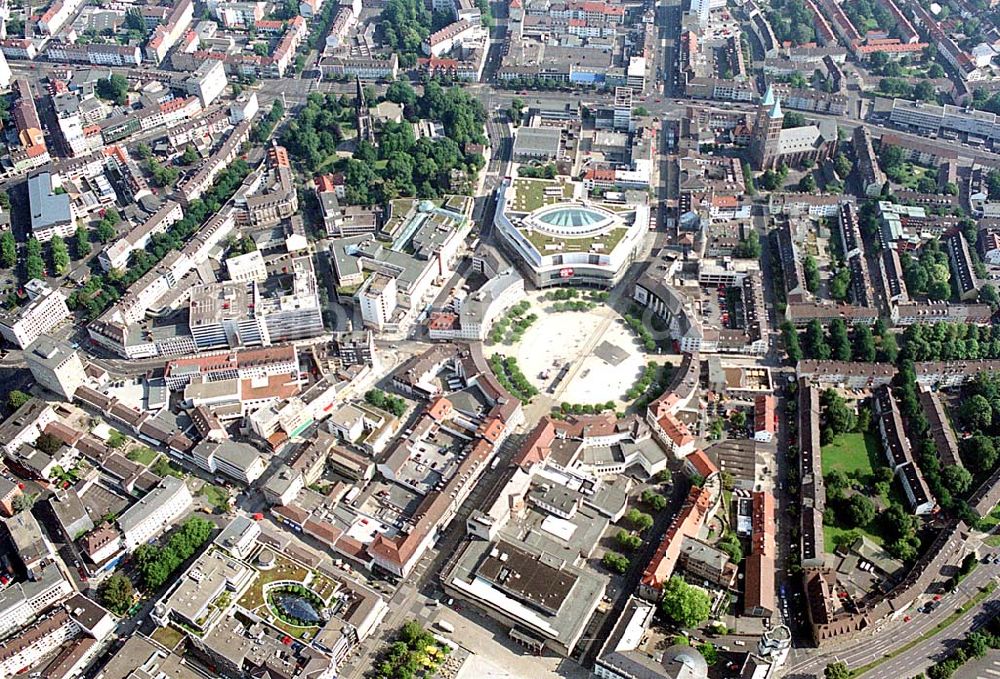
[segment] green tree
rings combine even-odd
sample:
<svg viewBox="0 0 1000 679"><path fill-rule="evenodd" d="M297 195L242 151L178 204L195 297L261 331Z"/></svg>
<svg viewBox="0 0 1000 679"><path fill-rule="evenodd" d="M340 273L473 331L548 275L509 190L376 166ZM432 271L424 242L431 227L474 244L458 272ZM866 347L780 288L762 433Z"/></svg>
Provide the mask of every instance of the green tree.
<svg viewBox="0 0 1000 679"><path fill-rule="evenodd" d="M120 573L115 573L101 583L98 592L101 603L110 610L120 616L125 614L131 607L135 597L133 586L129 578Z"/></svg>
<svg viewBox="0 0 1000 679"><path fill-rule="evenodd" d="M670 577L664 587L660 604L661 610L669 619L682 628L694 628L707 620L711 612L711 601L707 592L700 588L688 584L680 577L675 575Z"/></svg>
<svg viewBox="0 0 1000 679"><path fill-rule="evenodd" d="M396 80L389 84L387 88L385 98L390 101L403 106L405 110L415 108L417 101L417 95L413 88L407 80Z"/></svg>
<svg viewBox="0 0 1000 679"><path fill-rule="evenodd" d="M707 665L712 666L718 662L718 653L716 648L713 643L706 642L699 645L697 649L705 660Z"/></svg>
<svg viewBox="0 0 1000 679"><path fill-rule="evenodd" d="M7 400L8 410L15 411L25 404L31 399L30 395L18 389L14 389L8 393Z"/></svg>
<svg viewBox="0 0 1000 679"><path fill-rule="evenodd" d="M19 513L31 510L37 498L37 495L29 493L23 493L14 497L12 504L12 508L15 513Z"/></svg>
<svg viewBox="0 0 1000 679"><path fill-rule="evenodd" d="M650 515L633 508L628 511L625 516L626 521L638 531L643 532L649 529L653 525L654 521Z"/></svg>
<svg viewBox="0 0 1000 679"><path fill-rule="evenodd" d="M933 83L928 80L921 80L916 83L913 88L913 97L915 100L932 101L936 99L936 91Z"/></svg>
<svg viewBox="0 0 1000 679"><path fill-rule="evenodd" d="M823 476L827 487L828 494L836 494L850 486L850 481L845 472L835 469Z"/></svg>
<svg viewBox="0 0 1000 679"><path fill-rule="evenodd" d="M984 430L990 427L992 420L992 409L989 401L981 395L975 394L964 401L960 409L962 420L973 430Z"/></svg>
<svg viewBox="0 0 1000 679"><path fill-rule="evenodd" d="M802 177L798 185L799 191L806 193L814 193L817 189L817 183L812 173L810 172Z"/></svg>
<svg viewBox="0 0 1000 679"><path fill-rule="evenodd" d="M853 526L860 527L865 527L874 519L876 512L875 506L870 499L860 494L855 493L846 501L845 512L847 521Z"/></svg>
<svg viewBox="0 0 1000 679"><path fill-rule="evenodd" d="M104 216L98 224L95 232L98 240L102 243L107 243L115 237L117 232L116 228L117 224L121 221L120 216L116 210L112 209L108 209Z"/></svg>
<svg viewBox="0 0 1000 679"><path fill-rule="evenodd" d="M853 356L854 360L862 362L874 362L876 357L876 347L874 337L870 326L866 325L857 325L854 330L854 341Z"/></svg>
<svg viewBox="0 0 1000 679"><path fill-rule="evenodd" d="M201 158L193 145L188 144L185 148L185 149L181 157L181 162L185 165L191 166Z"/></svg>
<svg viewBox="0 0 1000 679"><path fill-rule="evenodd" d="M746 238L739 243L734 249L734 256L739 258L754 259L759 259L761 255L761 245L759 235L755 229L750 228Z"/></svg>
<svg viewBox="0 0 1000 679"><path fill-rule="evenodd" d="M895 363L898 356L898 345L894 334L888 333L881 336L878 357L880 361L891 363Z"/></svg>
<svg viewBox="0 0 1000 679"><path fill-rule="evenodd" d="M8 230L0 233L0 265L4 268L11 268L16 264L17 260L16 242L13 233Z"/></svg>
<svg viewBox="0 0 1000 679"><path fill-rule="evenodd" d="M769 191L773 191L779 188L782 181L777 173L770 169L767 169L757 180L757 186L762 190Z"/></svg>
<svg viewBox="0 0 1000 679"><path fill-rule="evenodd" d="M83 226L78 226L73 236L74 252L75 259L81 259L89 255L91 250L89 232L87 228Z"/></svg>
<svg viewBox="0 0 1000 679"><path fill-rule="evenodd" d="M803 358L803 353L800 346L798 334L793 324L788 321L784 321L781 326L782 335L787 356L792 363L796 363Z"/></svg>
<svg viewBox="0 0 1000 679"><path fill-rule="evenodd" d="M44 277L45 269L44 261L41 254L42 249L39 241L34 237L30 237L26 244L25 272L28 280Z"/></svg>
<svg viewBox="0 0 1000 679"><path fill-rule="evenodd" d="M833 360L847 362L851 361L852 356L851 345L846 325L843 319L836 318L831 321L829 328L829 343Z"/></svg>
<svg viewBox="0 0 1000 679"><path fill-rule="evenodd" d="M989 305L991 309L996 310L1000 304L1000 295L998 295L997 289L993 284L986 283L980 288L979 297L979 301Z"/></svg>
<svg viewBox="0 0 1000 679"><path fill-rule="evenodd" d="M805 352L809 357L821 360L829 360L831 356L831 350L826 340L826 336L822 325L818 319L813 319L806 327L804 334L804 338Z"/></svg>
<svg viewBox="0 0 1000 679"><path fill-rule="evenodd" d="M956 465L948 465L941 470L941 480L951 493L956 496L960 496L967 492L971 486L972 482L972 477L969 471L963 467Z"/></svg>
<svg viewBox="0 0 1000 679"><path fill-rule="evenodd" d="M845 662L836 662L827 665L824 671L824 679L850 679L851 674Z"/></svg>
<svg viewBox="0 0 1000 679"><path fill-rule="evenodd" d="M618 547L624 551L630 552L639 549L642 545L642 539L640 536L632 534L625 530L621 530L615 535L615 540Z"/></svg>
<svg viewBox="0 0 1000 679"><path fill-rule="evenodd" d="M119 105L123 105L127 102L128 86L128 82L126 78L119 74L114 74L109 78L98 79L95 89L97 96L115 103Z"/></svg>
<svg viewBox="0 0 1000 679"><path fill-rule="evenodd" d="M833 299L841 301L847 301L849 297L851 280L851 276L850 269L845 266L842 266L835 271L830 280L830 295Z"/></svg>
<svg viewBox="0 0 1000 679"><path fill-rule="evenodd" d="M963 457L966 464L971 468L985 470L992 470L996 464L998 459L998 453L991 438L987 436L977 433L965 442L963 453Z"/></svg>
<svg viewBox="0 0 1000 679"><path fill-rule="evenodd" d="M743 557L743 551L742 546L737 536L730 531L723 535L721 539L716 543L716 547L728 555L734 564L742 561Z"/></svg>
<svg viewBox="0 0 1000 679"><path fill-rule="evenodd" d="M806 126L806 121L805 116L801 113L793 111L785 111L782 126L784 129Z"/></svg>
<svg viewBox="0 0 1000 679"><path fill-rule="evenodd" d="M602 564L611 571L621 574L627 571L630 563L628 558L616 552L608 551L602 556Z"/></svg>
<svg viewBox="0 0 1000 679"><path fill-rule="evenodd" d="M36 440L34 446L43 452L49 455L54 455L63 445L62 441L57 437L51 434L43 433Z"/></svg>
<svg viewBox="0 0 1000 679"><path fill-rule="evenodd" d="M838 176L843 179L849 175L852 169L852 164L851 162L844 153L839 153L835 156L834 163L834 169Z"/></svg>
<svg viewBox="0 0 1000 679"><path fill-rule="evenodd" d="M821 419L824 426L830 428L833 434L837 435L853 431L856 426L856 416L854 411L847 405L845 400L833 389L826 389L821 395Z"/></svg>
<svg viewBox="0 0 1000 679"><path fill-rule="evenodd" d="M63 238L55 234L50 242L50 245L53 267L58 274L65 274L69 266L70 258L68 248Z"/></svg>
<svg viewBox="0 0 1000 679"><path fill-rule="evenodd" d="M802 262L803 272L806 287L808 291L815 294L819 287L820 279L818 267L816 260L812 255L806 255Z"/></svg>
<svg viewBox="0 0 1000 679"><path fill-rule="evenodd" d="M662 511L666 508L668 503L667 498L651 489L647 489L642 492L641 497L642 502L650 506L656 511Z"/></svg>

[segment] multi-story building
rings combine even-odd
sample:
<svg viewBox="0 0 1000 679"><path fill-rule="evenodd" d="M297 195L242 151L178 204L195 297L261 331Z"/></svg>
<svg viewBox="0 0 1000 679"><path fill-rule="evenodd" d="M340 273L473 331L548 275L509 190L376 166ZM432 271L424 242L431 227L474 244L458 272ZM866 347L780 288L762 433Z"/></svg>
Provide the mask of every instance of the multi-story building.
<svg viewBox="0 0 1000 679"><path fill-rule="evenodd" d="M191 76L186 79L185 84L188 94L198 97L203 107L208 107L219 95L223 93L227 85L227 79L224 65L220 62L211 60L202 63Z"/></svg>
<svg viewBox="0 0 1000 679"><path fill-rule="evenodd" d="M16 454L21 447L26 444L33 444L43 432L47 425L58 420L54 410L46 403L36 398L32 398L19 408L0 425L0 445L8 456Z"/></svg>
<svg viewBox="0 0 1000 679"><path fill-rule="evenodd" d="M516 208L517 183L506 180L498 190L499 204L493 221L505 246L533 284L540 287L556 285L584 285L608 287L618 282L634 259L649 224L649 207L644 204L629 206L629 211L613 211L596 203L563 201L547 205L528 213ZM564 191L557 185L552 185L549 191ZM600 246L590 245L602 241Z"/></svg>
<svg viewBox="0 0 1000 679"><path fill-rule="evenodd" d="M46 46L45 54L48 60L73 63L85 63L97 66L132 67L138 66L142 60L142 52L138 45L128 46L124 45L93 43L84 45L65 42L53 41Z"/></svg>
<svg viewBox="0 0 1000 679"><path fill-rule="evenodd" d="M27 347L24 357L28 367L38 384L57 394L66 401L71 401L77 388L88 379L82 362L77 351L67 344L44 335Z"/></svg>
<svg viewBox="0 0 1000 679"><path fill-rule="evenodd" d="M38 27L40 31L50 36L55 35L69 21L74 18L80 7L84 4L82 0L54 0L44 12L38 20Z"/></svg>
<svg viewBox="0 0 1000 679"><path fill-rule="evenodd" d="M382 331L392 318L397 306L397 293L396 278L382 273L374 273L357 292L362 318L366 327L379 331Z"/></svg>
<svg viewBox="0 0 1000 679"><path fill-rule="evenodd" d="M140 224L134 227L122 238L114 242L98 255L98 259L105 272L114 269L124 270L127 266L132 252L145 248L154 234L165 233L169 227L183 218L183 211L179 203L167 199L157 211Z"/></svg>
<svg viewBox="0 0 1000 679"><path fill-rule="evenodd" d="M428 326L428 334L433 339L449 339L484 340L496 319L524 297L524 280L513 268L508 268L489 280L481 287L461 300L454 314L443 312L432 316Z"/></svg>
<svg viewBox="0 0 1000 679"><path fill-rule="evenodd" d="M147 59L157 65L161 63L171 49L187 31L193 19L194 7L193 0L178 0L167 16L165 22L156 25L150 38L145 47L145 55Z"/></svg>
<svg viewBox="0 0 1000 679"><path fill-rule="evenodd" d="M50 172L44 171L28 179L28 191L31 231L35 238L42 242L47 242L57 235L66 239L76 231L76 220L69 194L57 192L53 182L54 178Z"/></svg>
<svg viewBox="0 0 1000 679"><path fill-rule="evenodd" d="M276 225L285 219L291 218L298 210L298 193L294 183L290 163L286 148L274 144L268 150L268 163L267 168L256 173L257 180L246 183L234 197L237 223L257 228Z"/></svg>
<svg viewBox="0 0 1000 679"><path fill-rule="evenodd" d="M895 98L890 114L890 121L895 124L922 133L942 134L946 132L970 134L988 140L1000 138L1000 122L995 114L987 112L950 105L939 106L922 102L914 102Z"/></svg>
<svg viewBox="0 0 1000 679"><path fill-rule="evenodd" d="M232 131L219 148L211 157L205 160L194 174L181 181L177 186L177 190L180 196L181 203L186 205L201 197L212 184L217 176L236 158L243 143L248 141L252 126L250 120L243 120L234 127Z"/></svg>
<svg viewBox="0 0 1000 679"><path fill-rule="evenodd" d="M363 57L342 57L338 56L322 58L319 62L319 67L326 78L328 74L334 77L345 76L359 78L366 81L375 80L391 80L395 78L398 72L398 56L394 53L387 58Z"/></svg>
<svg viewBox="0 0 1000 679"><path fill-rule="evenodd" d="M75 156L94 149L90 139L100 139L96 136L88 137L84 134L83 123L79 114L79 108L80 100L77 94L66 92L52 96L52 103L60 133L71 155Z"/></svg>
<svg viewBox="0 0 1000 679"><path fill-rule="evenodd" d="M34 279L25 285L25 289L30 299L29 303L23 307L12 310L0 309L0 335L9 342L22 349L26 348L70 316L65 297L60 290L50 288L47 283L39 279Z"/></svg>
<svg viewBox="0 0 1000 679"><path fill-rule="evenodd" d="M264 259L259 249L247 253L226 259L226 266L229 280L239 283L261 282L267 279L268 275Z"/></svg>
<svg viewBox="0 0 1000 679"><path fill-rule="evenodd" d="M214 474L222 474L246 485L251 484L262 476L266 468L266 464L263 458L255 448L249 444L227 440L219 442L203 440L192 450L191 455L195 463L207 472Z"/></svg>
<svg viewBox="0 0 1000 679"><path fill-rule="evenodd" d="M161 480L160 484L119 516L116 522L123 535L124 545L127 551L131 551L164 531L193 504L193 499L184 480L171 476L166 476Z"/></svg>
<svg viewBox="0 0 1000 679"><path fill-rule="evenodd" d="M289 377L298 375L298 360L295 345L283 345L273 347L249 349L240 349L230 352L218 353L169 361L165 367L164 376L167 387L172 390L181 390L195 379L210 382L239 379L245 380L283 375Z"/></svg>
<svg viewBox="0 0 1000 679"><path fill-rule="evenodd" d="M975 272L969 245L961 231L957 231L945 240L953 275L957 283L957 288L960 299L966 301L977 299L979 294L979 282Z"/></svg>
<svg viewBox="0 0 1000 679"><path fill-rule="evenodd" d="M871 197L880 195L887 179L880 167L872 145L871 135L866 127L860 126L855 128L853 142L862 190L866 196Z"/></svg>
<svg viewBox="0 0 1000 679"><path fill-rule="evenodd" d="M422 46L424 54L435 57L440 57L451 52L456 46L460 46L469 41L480 41L484 37L485 32L480 23L463 20L459 20L437 31L429 36Z"/></svg>
<svg viewBox="0 0 1000 679"><path fill-rule="evenodd" d="M920 470L916 465L897 404L888 386L876 387L873 397L875 413L887 463L900 481L909 502L911 511L918 515L933 513L937 507Z"/></svg>

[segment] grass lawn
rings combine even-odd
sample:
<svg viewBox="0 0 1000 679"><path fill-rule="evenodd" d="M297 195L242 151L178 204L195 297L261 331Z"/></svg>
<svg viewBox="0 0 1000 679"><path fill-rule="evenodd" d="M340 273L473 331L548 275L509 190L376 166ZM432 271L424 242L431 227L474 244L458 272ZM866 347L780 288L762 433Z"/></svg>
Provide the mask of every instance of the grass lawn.
<svg viewBox="0 0 1000 679"><path fill-rule="evenodd" d="M158 453L145 446L141 446L128 452L127 458L132 461L142 465L147 466L153 462L157 457Z"/></svg>
<svg viewBox="0 0 1000 679"><path fill-rule="evenodd" d="M595 250L604 253L610 253L628 232L627 228L617 228L600 235L581 238L568 238L551 236L535 231L529 234L526 230L521 232L543 255L549 252L547 245L560 245L560 251L573 252L588 252L594 249L594 245L600 243L602 247Z"/></svg>
<svg viewBox="0 0 1000 679"><path fill-rule="evenodd" d="M172 650L181 642L184 636L181 632L171 627L159 627L152 633L151 637L166 648Z"/></svg>
<svg viewBox="0 0 1000 679"><path fill-rule="evenodd" d="M852 432L837 436L833 443L823 447L821 452L823 475L827 474L834 470L838 470L847 473L858 472L865 476L871 475L875 467L882 465L881 454L881 445L877 438L871 433L858 433Z"/></svg>
<svg viewBox="0 0 1000 679"><path fill-rule="evenodd" d="M314 635L320 629L319 626L305 627L298 627L292 626L275 617L271 616L269 619L270 624L286 633L290 636L297 639L302 639L308 632L311 639Z"/></svg>
<svg viewBox="0 0 1000 679"><path fill-rule="evenodd" d="M884 545L884 539L879 535L863 529L851 529L838 526L831 526L823 524L824 542L824 548L826 552L831 554L835 552L835 539L842 535L856 530L861 534L867 537L873 542L879 545Z"/></svg>
<svg viewBox="0 0 1000 679"><path fill-rule="evenodd" d="M238 603L248 610L254 611L264 604L262 591L267 584L280 580L288 580L303 583L307 575L308 570L284 557L276 555L274 567L268 570L262 570L255 581L242 596Z"/></svg>
<svg viewBox="0 0 1000 679"><path fill-rule="evenodd" d="M905 189L917 191L917 182L929 171L925 168L911 163L904 163L905 169L903 173L903 180L901 184Z"/></svg>
<svg viewBox="0 0 1000 679"><path fill-rule="evenodd" d="M204 497L206 501L214 507L222 511L229 510L229 493L223 488L206 483L197 494Z"/></svg>
<svg viewBox="0 0 1000 679"><path fill-rule="evenodd" d="M154 473L162 477L169 475L183 479L186 475L182 469L177 466L165 456L161 455L156 461L151 470Z"/></svg>
<svg viewBox="0 0 1000 679"><path fill-rule="evenodd" d="M994 528L998 525L1000 525L1000 505L996 506L988 514L981 519L980 523L983 530L990 530Z"/></svg>
<svg viewBox="0 0 1000 679"><path fill-rule="evenodd" d="M560 186L560 184L552 180L519 178L514 181L515 196L514 201L514 210L521 212L531 212L541 207L572 198L574 188L569 184L562 184L562 196L545 196L545 189L555 186Z"/></svg>
<svg viewBox="0 0 1000 679"><path fill-rule="evenodd" d="M883 466L881 444L877 437L870 433L860 433L852 432L837 436L833 443L823 447L821 451L823 474L826 475L835 470L840 471L857 480L866 479L873 474L875 468ZM883 537L877 532L880 525L877 516L867 528L852 529L845 526L834 526L824 525L824 548L829 553L833 553L835 548L835 539L854 530L867 537L879 546L884 543ZM889 497L881 497L882 506L889 504ZM890 492L895 492L895 483ZM868 495L871 491L861 491Z"/></svg>

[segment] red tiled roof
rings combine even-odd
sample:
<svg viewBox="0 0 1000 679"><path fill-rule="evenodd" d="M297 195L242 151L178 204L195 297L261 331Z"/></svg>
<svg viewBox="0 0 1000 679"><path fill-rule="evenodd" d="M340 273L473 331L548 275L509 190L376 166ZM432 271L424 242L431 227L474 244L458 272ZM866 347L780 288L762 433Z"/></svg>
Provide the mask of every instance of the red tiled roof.
<svg viewBox="0 0 1000 679"><path fill-rule="evenodd" d="M686 457L686 461L690 463L697 473L703 477L707 477L710 475L719 471L717 467L711 460L704 451L700 449L696 449Z"/></svg>
<svg viewBox="0 0 1000 679"><path fill-rule="evenodd" d="M543 418L528 435L513 460L514 464L526 468L543 461L548 457L551 451L551 445L555 437L555 429L551 420Z"/></svg>

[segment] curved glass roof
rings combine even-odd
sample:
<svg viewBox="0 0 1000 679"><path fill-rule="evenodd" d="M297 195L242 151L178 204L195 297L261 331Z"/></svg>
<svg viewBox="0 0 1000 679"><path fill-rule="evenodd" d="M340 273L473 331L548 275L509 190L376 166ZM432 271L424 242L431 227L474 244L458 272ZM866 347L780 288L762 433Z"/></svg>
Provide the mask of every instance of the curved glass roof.
<svg viewBox="0 0 1000 679"><path fill-rule="evenodd" d="M593 226L605 221L606 216L597 211L581 207L567 207L552 210L537 216L538 221L557 227L586 227Z"/></svg>

